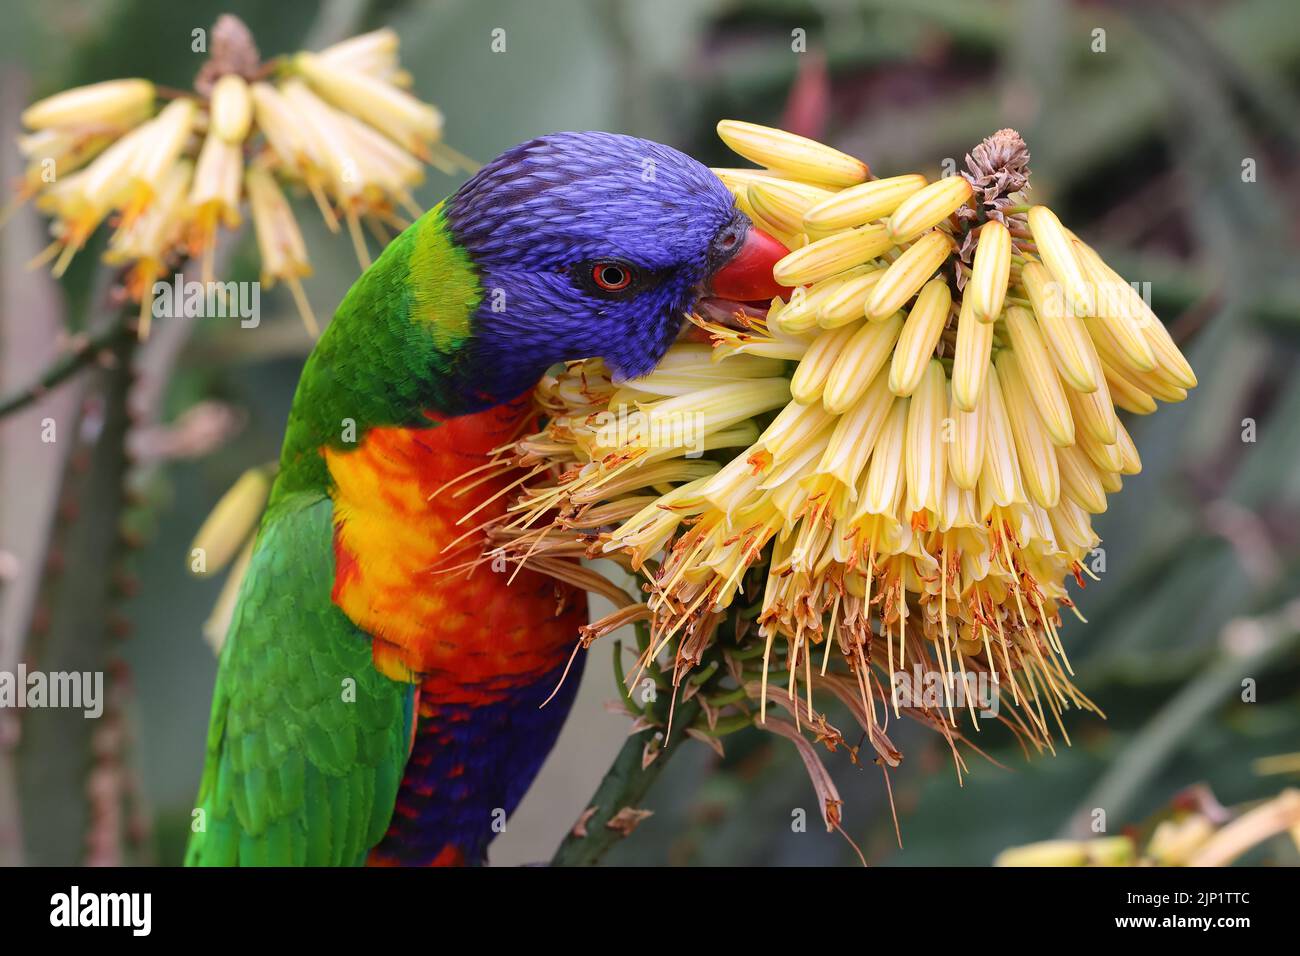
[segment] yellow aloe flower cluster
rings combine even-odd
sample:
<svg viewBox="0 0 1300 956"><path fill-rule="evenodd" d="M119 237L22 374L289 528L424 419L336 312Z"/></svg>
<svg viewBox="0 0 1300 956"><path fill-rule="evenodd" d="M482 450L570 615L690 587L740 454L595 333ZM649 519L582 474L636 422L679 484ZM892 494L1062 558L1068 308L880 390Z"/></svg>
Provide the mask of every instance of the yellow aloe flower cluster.
<svg viewBox="0 0 1300 956"><path fill-rule="evenodd" d="M917 707L897 694L893 676L918 664L954 683L984 674L1014 703L1000 718L1047 749L1062 709L1093 707L1073 685L1060 633L1062 610L1075 608L1065 582L1091 573L1086 559L1099 541L1089 520L1141 462L1116 408L1151 413L1157 400L1180 401L1197 382L1191 368L1144 300L1046 207L1026 203L1028 152L1018 134L1004 129L971 152L964 173L932 180L917 173L874 179L865 163L819 143L753 124L725 121L718 126L723 141L758 168L715 170L753 221L792 249L773 272L791 292L765 310L704 308L693 319L713 345L677 344L649 377L615 385L600 362L578 362L538 393L550 417L544 431L519 441L508 453L547 480L525 488L497 537L502 554L522 557L560 547L577 533L592 555L615 557L642 572L654 634L647 662L678 637L691 640L737 600L754 606L765 659L759 712L768 700L768 663L778 652L787 696L808 693L834 646L856 679L863 706Z"/></svg>
<svg viewBox="0 0 1300 956"><path fill-rule="evenodd" d="M105 220L114 228L104 260L130 268L125 285L132 299L141 302L141 334L146 335L154 282L185 256L201 261L204 281L212 281L212 256L219 229L239 227L245 199L252 214L264 283L286 282L312 334L316 324L299 280L312 272L303 237L280 184L287 183L309 190L332 232L345 222L362 268L369 264L362 222L381 243L421 212L410 191L423 180L425 162L450 172L473 164L439 141L443 122L440 111L404 90L410 79L398 66L398 35L388 28L349 39L323 50L262 63L246 26L227 15L214 27L213 54L196 81L196 93L161 90L145 79L114 80L68 90L33 104L21 116L28 133L18 143L28 163L17 199L35 198L39 209L51 215L54 240L35 263L53 262L57 276Z"/></svg>
<svg viewBox="0 0 1300 956"><path fill-rule="evenodd" d="M1014 867L1151 866L1219 867L1232 865L1242 857L1277 838L1288 838L1300 849L1300 789L1287 788L1268 800L1243 808L1225 809L1210 797L1208 801L1195 795L1194 789L1185 796L1197 800L1191 807L1168 810L1153 827L1144 827L1145 841L1123 836L1076 840L1050 840L1006 849L997 856L993 865Z"/></svg>

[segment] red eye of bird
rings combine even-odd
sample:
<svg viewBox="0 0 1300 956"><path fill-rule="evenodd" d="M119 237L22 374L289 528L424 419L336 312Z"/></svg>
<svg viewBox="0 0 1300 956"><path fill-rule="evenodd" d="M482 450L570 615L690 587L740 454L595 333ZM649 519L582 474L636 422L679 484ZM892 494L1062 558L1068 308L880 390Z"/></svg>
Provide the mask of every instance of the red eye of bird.
<svg viewBox="0 0 1300 956"><path fill-rule="evenodd" d="M605 291L616 292L626 289L631 283L633 278L631 270L623 264L612 262L601 262L594 265L592 271L592 278L597 287Z"/></svg>

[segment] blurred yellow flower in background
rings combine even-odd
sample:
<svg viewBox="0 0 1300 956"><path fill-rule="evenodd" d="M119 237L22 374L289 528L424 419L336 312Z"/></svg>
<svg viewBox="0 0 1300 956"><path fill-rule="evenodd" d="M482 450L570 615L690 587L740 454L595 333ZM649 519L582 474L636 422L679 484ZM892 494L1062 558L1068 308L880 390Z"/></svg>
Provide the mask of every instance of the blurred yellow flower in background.
<svg viewBox="0 0 1300 956"><path fill-rule="evenodd" d="M21 119L29 131L18 143L27 163L17 201L34 198L39 209L52 217L52 241L35 263L51 262L58 276L103 222L112 229L105 261L128 268L126 291L141 304L140 335L147 335L153 284L184 258L198 259L205 283L213 279L213 254L220 231L238 228L246 199L256 232L264 283L286 282L309 330L315 335L317 325L299 280L312 272L302 236L281 186L308 190L332 232L346 225L362 269L370 264L362 224L383 244L421 211L411 192L423 179L426 162L448 173L475 167L471 161L441 142L442 113L405 90L410 78L398 65L398 34L387 28L349 39L320 51L262 62L249 30L236 18L224 15L213 30L213 54L196 80L196 93L160 89L145 79L113 80L61 92L28 107Z"/></svg>

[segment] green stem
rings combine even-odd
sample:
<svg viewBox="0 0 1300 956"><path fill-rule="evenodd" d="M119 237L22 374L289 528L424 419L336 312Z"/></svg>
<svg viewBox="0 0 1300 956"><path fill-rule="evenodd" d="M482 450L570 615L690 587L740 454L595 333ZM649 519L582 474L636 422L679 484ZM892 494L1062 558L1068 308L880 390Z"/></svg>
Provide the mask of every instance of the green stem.
<svg viewBox="0 0 1300 956"><path fill-rule="evenodd" d="M582 822L582 836L572 830L564 839L551 860L553 866L574 866L595 865L626 835L622 830L609 827L609 823L624 809L637 809L673 754L684 745L686 738L683 728L691 725L699 714L701 706L697 696L687 701L678 701L674 711L671 737L649 764L643 767L644 748L658 730L652 727L631 736L626 741L588 803L589 813ZM666 726L670 697L660 694L658 700L647 705L644 713Z"/></svg>
<svg viewBox="0 0 1300 956"><path fill-rule="evenodd" d="M95 361L104 350L110 349L133 334L132 329L133 310L124 309L100 331L79 341L72 350L49 366L36 382L0 399L0 418L24 408Z"/></svg>

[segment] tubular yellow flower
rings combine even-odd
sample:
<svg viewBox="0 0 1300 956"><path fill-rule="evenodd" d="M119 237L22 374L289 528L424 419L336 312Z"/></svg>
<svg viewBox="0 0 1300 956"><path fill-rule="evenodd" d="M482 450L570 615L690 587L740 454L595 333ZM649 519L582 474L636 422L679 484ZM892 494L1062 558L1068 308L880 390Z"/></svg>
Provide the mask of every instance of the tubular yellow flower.
<svg viewBox="0 0 1300 956"><path fill-rule="evenodd" d="M789 302L781 306L777 311L769 312L769 325L788 334L796 335L808 332L817 326L822 304L827 301L846 284L872 270L869 265L860 265L848 269L834 276L816 281L805 287L801 285L792 290Z"/></svg>
<svg viewBox="0 0 1300 956"><path fill-rule="evenodd" d="M1060 285L1065 312L1077 318L1094 314L1093 296L1081 266L1075 255L1073 243L1054 213L1045 206L1037 205L1028 210L1028 223L1043 263L1053 279Z"/></svg>
<svg viewBox="0 0 1300 956"><path fill-rule="evenodd" d="M1103 373L1099 378L1099 386L1095 391L1088 393L1077 392L1073 389L1065 389L1070 407L1071 416L1075 424L1075 435L1085 432L1103 444L1111 444L1115 443L1118 420L1115 413L1115 407L1106 378Z"/></svg>
<svg viewBox="0 0 1300 956"><path fill-rule="evenodd" d="M859 398L846 411L836 424L827 448L817 469L818 473L830 474L846 488L850 497L856 500L858 478L867 463L877 438L887 419L895 399L883 375L877 374L868 384Z"/></svg>
<svg viewBox="0 0 1300 956"><path fill-rule="evenodd" d="M227 143L242 144L250 130L252 118L252 103L248 83L238 74L226 74L218 79L213 87L210 99L210 123L212 132Z"/></svg>
<svg viewBox="0 0 1300 956"><path fill-rule="evenodd" d="M864 305L872 290L886 271L882 268L871 270L861 275L846 280L831 294L822 301L817 312L817 322L823 329L833 329L862 317L864 313Z"/></svg>
<svg viewBox="0 0 1300 956"><path fill-rule="evenodd" d="M1023 378L1015 353L1010 350L1004 350L997 355L996 364L1019 461L1021 476L1030 499L1040 506L1049 509L1058 504L1060 489L1059 471L1054 447Z"/></svg>
<svg viewBox="0 0 1300 956"><path fill-rule="evenodd" d="M189 198L189 205L193 211L190 247L192 253L202 257L202 269L204 282L213 281L213 267L211 256L215 243L218 224L232 229L240 223L239 209L242 183L242 151L240 146L225 141L212 130L205 140L196 165Z"/></svg>
<svg viewBox="0 0 1300 956"><path fill-rule="evenodd" d="M300 119L295 114L293 109L279 90L264 81L251 85L250 92L256 121L272 150L286 169L304 177L310 169L319 167L324 162L318 155L314 140L305 135Z"/></svg>
<svg viewBox="0 0 1300 956"><path fill-rule="evenodd" d="M786 233L796 234L804 232L803 218L806 211L833 194L828 190L791 180L769 180L752 182L748 188L748 197L752 208L761 216Z"/></svg>
<svg viewBox="0 0 1300 956"><path fill-rule="evenodd" d="M1075 439L1075 428L1069 405L1037 323L1029 312L1022 307L1012 306L1006 310L1005 320L1011 344L1019 360L1018 364L1027 388L1035 403L1053 443L1059 446L1071 445Z"/></svg>
<svg viewBox="0 0 1300 956"><path fill-rule="evenodd" d="M1106 509L1106 494L1098 471L1086 454L1077 446L1057 449L1057 460L1059 469L1062 494L1068 497L1086 511L1093 514L1103 513Z"/></svg>
<svg viewBox="0 0 1300 956"><path fill-rule="evenodd" d="M1010 232L1004 224L995 220L989 220L981 226L971 274L965 293L972 301L973 315L981 322L993 322L1001 313L1008 287L1010 272L1012 246Z"/></svg>
<svg viewBox="0 0 1300 956"><path fill-rule="evenodd" d="M1183 389L1191 389L1197 385L1197 378L1190 365L1173 340L1164 324L1152 314L1147 322L1142 323L1142 331L1156 358L1156 367L1151 374L1163 379L1173 386Z"/></svg>
<svg viewBox="0 0 1300 956"><path fill-rule="evenodd" d="M948 404L946 380L942 365L936 358L927 365L920 385L909 402L905 451L905 469L907 485L907 510L912 513L926 511L937 512L944 493L947 470L947 455L943 439L943 422Z"/></svg>
<svg viewBox="0 0 1300 956"><path fill-rule="evenodd" d="M984 463L986 448L988 408L987 388L981 389L972 409L963 409L957 400L956 381L954 377L949 416L952 422L951 440L948 444L948 459L950 475L957 486L962 489L977 489ZM984 324L972 321L973 326Z"/></svg>
<svg viewBox="0 0 1300 956"><path fill-rule="evenodd" d="M898 396L910 396L920 384L928 368L936 346L949 318L951 295L947 282L940 277L929 281L922 289L901 331L894 351L889 378L890 389Z"/></svg>
<svg viewBox="0 0 1300 956"><path fill-rule="evenodd" d="M833 417L824 411L820 404L803 405L796 403L785 407L760 436L758 443L770 456L773 462L785 461L797 450L803 447L817 435L832 424Z"/></svg>
<svg viewBox="0 0 1300 956"><path fill-rule="evenodd" d="M1155 368L1156 361L1153 351L1142 332L1141 325L1148 319L1143 311L1135 307L1134 301L1145 307L1134 290L1109 268L1091 248L1076 240L1074 249L1094 292L1096 316L1088 325L1095 342L1103 337L1129 367L1136 371L1149 371Z"/></svg>
<svg viewBox="0 0 1300 956"><path fill-rule="evenodd" d="M776 170L732 167L711 167L711 171L735 194L742 196L747 196L748 188L751 184L773 181L788 181L792 178Z"/></svg>
<svg viewBox="0 0 1300 956"><path fill-rule="evenodd" d="M1098 436L1106 430L1099 427L1091 427L1086 425L1088 413L1081 406L1080 400L1084 393L1068 390L1067 395L1071 404L1071 410L1080 424L1076 437L1076 444L1101 472L1119 472L1123 463L1117 443L1119 423L1112 406L1109 431L1115 438L1109 442L1104 441Z"/></svg>
<svg viewBox="0 0 1300 956"><path fill-rule="evenodd" d="M890 357L903 325L902 313L897 313L880 323L867 323L857 328L852 337L841 349L826 383L822 396L826 409L833 414L843 413L856 403L875 379L882 378L887 388L889 377L877 375Z"/></svg>
<svg viewBox="0 0 1300 956"><path fill-rule="evenodd" d="M300 53L294 59L294 66L314 88L335 105L384 133L413 154L426 159L431 156L429 146L440 138L443 123L442 115L437 109L380 79L359 71L345 69L329 62L322 62L316 54Z"/></svg>
<svg viewBox="0 0 1300 956"><path fill-rule="evenodd" d="M410 76L399 66L398 57L399 38L395 31L390 28L383 28L347 39L321 50L317 55L318 60L329 66L360 72L389 83L400 86L410 86Z"/></svg>
<svg viewBox="0 0 1300 956"><path fill-rule="evenodd" d="M995 325L977 319L972 298L968 293L961 302L953 364L952 389L955 406L965 412L974 411L984 387L990 363Z"/></svg>
<svg viewBox="0 0 1300 956"><path fill-rule="evenodd" d="M856 330L853 325L845 325L828 334L819 336L804 355L791 379L790 392L795 401L805 404L817 401L822 397L823 389L844 348L852 338Z"/></svg>
<svg viewBox="0 0 1300 956"><path fill-rule="evenodd" d="M302 236L289 204L271 175L264 170L255 166L248 169L245 180L261 263L261 279L270 289L277 280L283 280L289 286L308 332L314 337L319 334L317 323L299 280L312 272Z"/></svg>
<svg viewBox="0 0 1300 956"><path fill-rule="evenodd" d="M869 225L862 228L834 234L792 252L780 260L773 268L773 276L781 285L792 286L813 283L874 259L893 245L883 225Z"/></svg>
<svg viewBox="0 0 1300 956"><path fill-rule="evenodd" d="M936 230L921 237L890 264L866 301L865 312L868 320L879 321L899 310L934 274L952 250L952 240L946 233Z"/></svg>
<svg viewBox="0 0 1300 956"><path fill-rule="evenodd" d="M1021 272L1022 282L1055 363L1062 376L1071 387L1084 392L1094 391L1098 386L1099 363L1096 359L1095 349L1080 319L1067 311L1060 285L1042 264L1033 262L1025 264Z"/></svg>
<svg viewBox="0 0 1300 956"><path fill-rule="evenodd" d="M988 378L982 397L986 415L985 424L987 443L979 483L981 498L996 506L1005 507L1024 499L1020 474L1020 465L996 363L989 369Z"/></svg>
<svg viewBox="0 0 1300 956"><path fill-rule="evenodd" d="M1136 446L1122 422L1118 426L1117 446L1119 450L1122 462L1119 474L1126 475L1132 475L1140 473L1142 465Z"/></svg>
<svg viewBox="0 0 1300 956"><path fill-rule="evenodd" d="M803 215L803 227L815 230L832 230L861 225L892 214L901 202L925 186L927 182L923 175L910 174L866 182L841 190L808 209Z"/></svg>
<svg viewBox="0 0 1300 956"><path fill-rule="evenodd" d="M940 179L923 187L904 199L889 217L888 224L889 234L895 243L900 244L909 241L944 221L971 198L973 189L969 181L959 174Z"/></svg>
<svg viewBox="0 0 1300 956"><path fill-rule="evenodd" d="M189 564L192 573L200 577L210 576L225 567L238 552L254 530L262 514L270 489L270 477L264 468L253 468L244 472L236 482L221 498L200 527L191 545L191 552L201 555L202 560L193 561Z"/></svg>
<svg viewBox="0 0 1300 956"><path fill-rule="evenodd" d="M866 478L860 490L855 519L867 514L892 515L898 510L906 480L905 453L911 400L899 399L894 401L875 443Z"/></svg>
<svg viewBox="0 0 1300 956"><path fill-rule="evenodd" d="M193 101L179 98L166 106L156 118L138 128L139 140L126 173L128 183L124 208L124 219L127 224L146 208L153 198L156 184L160 182L163 175L179 158L190 136L197 114L197 109Z"/></svg>
<svg viewBox="0 0 1300 956"><path fill-rule="evenodd" d="M1153 414L1158 407L1151 395L1132 383L1111 365L1103 364L1105 379L1116 407L1140 415Z"/></svg>
<svg viewBox="0 0 1300 956"><path fill-rule="evenodd" d="M152 110L155 97L155 86L145 79L122 79L102 82L66 90L34 103L21 113L22 124L29 129L36 130L93 124L113 128L129 128L148 117Z"/></svg>
<svg viewBox="0 0 1300 956"><path fill-rule="evenodd" d="M717 134L734 152L760 165L794 175L814 183L843 187L861 183L870 177L870 171L865 163L821 143L780 130L740 121L724 120L717 124Z"/></svg>

